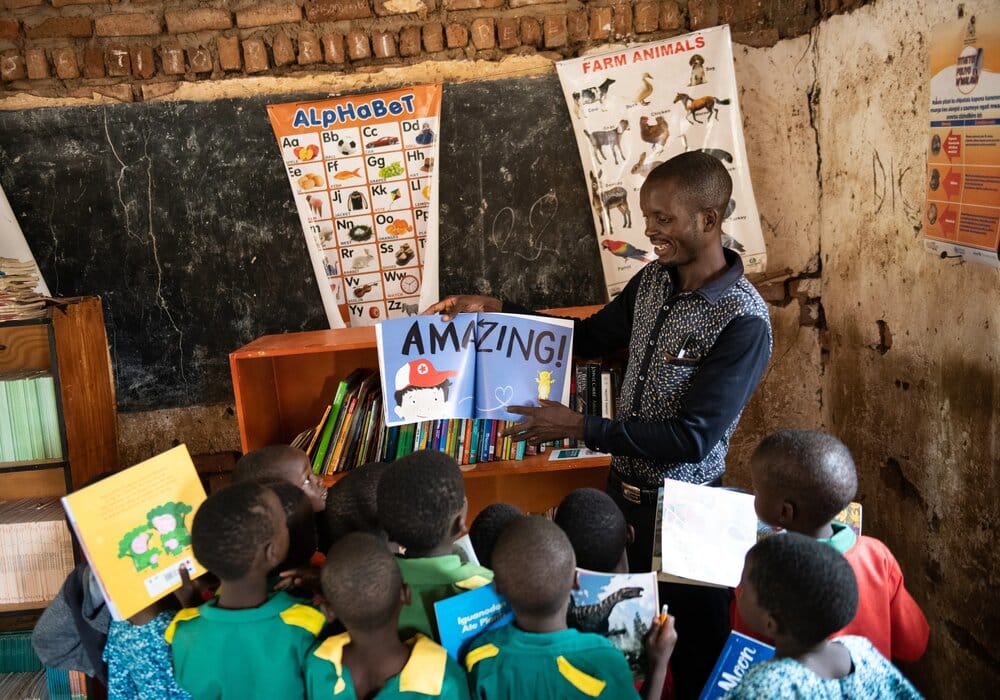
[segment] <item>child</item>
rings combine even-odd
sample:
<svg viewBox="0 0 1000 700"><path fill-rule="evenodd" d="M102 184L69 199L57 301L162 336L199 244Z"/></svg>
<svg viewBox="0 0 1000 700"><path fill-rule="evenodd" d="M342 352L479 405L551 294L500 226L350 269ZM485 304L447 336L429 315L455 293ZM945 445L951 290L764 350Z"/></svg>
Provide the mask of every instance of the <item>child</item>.
<svg viewBox="0 0 1000 700"><path fill-rule="evenodd" d="M522 512L511 504L499 502L491 504L482 510L474 520L469 529L469 536L472 546L481 565L490 568L492 553L498 538L506 526L511 522L523 516Z"/></svg>
<svg viewBox="0 0 1000 700"><path fill-rule="evenodd" d="M606 492L591 488L581 488L569 493L558 506L554 521L566 534L573 547L578 567L598 572L613 573L628 573L629 565L626 547L634 538L634 529L628 525L619 507Z"/></svg>
<svg viewBox="0 0 1000 700"><path fill-rule="evenodd" d="M384 540L372 534L359 532L345 535L330 550L322 575L323 590L332 615L336 615L348 631L320 642L308 658L305 672L308 698L312 700L370 698L414 698L437 697L453 700L467 700L469 696L466 677L460 666L446 655L445 650L427 638L419 634L403 642L399 638L398 619L402 606L409 601L409 589L403 584L395 558L387 549Z"/></svg>
<svg viewBox="0 0 1000 700"><path fill-rule="evenodd" d="M812 538L793 533L765 538L748 552L737 602L742 617L753 630L774 640L775 659L751 667L738 685L725 696L727 700L766 698L862 698L869 700L921 697L911 684L863 637L847 635L828 642L827 637L843 627L854 617L858 604L858 590L850 564L835 549Z"/></svg>
<svg viewBox="0 0 1000 700"><path fill-rule="evenodd" d="M140 699L145 700L190 700L191 695L177 685L172 668L170 647L164 635L177 611L177 600L171 595L155 603L127 620L112 620L103 656L108 668L108 697L114 700Z"/></svg>
<svg viewBox="0 0 1000 700"><path fill-rule="evenodd" d="M859 594L858 614L837 634L855 634L867 637L883 656L894 660L915 661L924 654L930 630L925 617L904 586L902 572L892 553L880 540L865 536L857 537L849 527L831 521L833 517L847 506L855 496L857 485L855 466L847 447L835 437L816 431L784 430L764 439L751 457L751 473L756 496L755 506L759 519L767 524L812 537L830 545L847 559L855 573ZM737 610L732 623L734 629L754 636L740 618Z"/></svg>
<svg viewBox="0 0 1000 700"><path fill-rule="evenodd" d="M316 523L310 499L302 489L283 481L262 483L279 497L285 517L289 533L289 550L284 560L269 574L268 580L271 590L285 590L297 597L311 598L319 590L319 565L311 566L310 561L316 553L317 543Z"/></svg>
<svg viewBox="0 0 1000 700"><path fill-rule="evenodd" d="M603 637L566 628L566 616L571 590L576 584L576 563L571 544L561 529L544 518L533 516L513 521L501 535L493 552L497 591L508 600L515 614L515 623L484 633L474 640L465 660L474 696L482 700L535 698L574 699L588 696L615 700L637 697L628 663L622 653ZM676 639L671 618L664 625L655 618L645 642L652 667L645 688L647 698L659 698L666 674L667 663Z"/></svg>
<svg viewBox="0 0 1000 700"><path fill-rule="evenodd" d="M350 471L346 475L331 486L327 495L325 513L328 532L332 543L336 543L342 537L353 532L365 532L386 538L385 532L378 520L376 496L379 483L389 464L376 462L367 464Z"/></svg>
<svg viewBox="0 0 1000 700"><path fill-rule="evenodd" d="M436 638L433 608L435 602L461 592L488 584L494 578L490 570L475 564L463 562L453 549L453 541L464 532L467 507L461 470L454 459L445 454L428 449L409 454L389 465L378 485L377 500L379 518L391 541L398 543L405 551L398 561L403 580L412 591L412 601L403 608L400 617L400 629L408 635L417 632Z"/></svg>
<svg viewBox="0 0 1000 700"><path fill-rule="evenodd" d="M323 615L282 592L268 594L267 575L285 558L289 548L289 533L280 500L273 491L256 482L242 482L209 495L195 514L192 529L192 544L196 558L222 581L218 597L199 607L181 610L164 633L168 643L172 644L175 674L179 685L197 698L238 698L259 697L302 698L305 694L303 668L308 651L325 621Z"/></svg>
<svg viewBox="0 0 1000 700"><path fill-rule="evenodd" d="M249 452L239 459L235 466L232 476L233 483L248 481L285 481L299 487L309 496L315 512L319 513L324 511L327 495L326 489L321 478L313 474L311 464L305 452L287 445L272 445Z"/></svg>

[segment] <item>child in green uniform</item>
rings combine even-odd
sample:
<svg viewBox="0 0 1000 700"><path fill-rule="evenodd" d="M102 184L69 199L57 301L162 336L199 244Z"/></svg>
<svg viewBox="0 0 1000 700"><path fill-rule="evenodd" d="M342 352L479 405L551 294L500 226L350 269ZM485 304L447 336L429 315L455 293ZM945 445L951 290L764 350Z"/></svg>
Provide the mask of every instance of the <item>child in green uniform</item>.
<svg viewBox="0 0 1000 700"><path fill-rule="evenodd" d="M287 700L304 697L303 665L307 654L326 618L314 608L301 604L284 592L268 594L267 574L285 558L289 547L289 536L282 504L273 491L257 483L244 481L214 493L199 507L192 525L192 544L196 558L222 581L218 597L197 608L187 608L179 612L165 632L165 639L172 645L174 672L179 685L199 700L245 699L255 697L281 698Z"/></svg>
<svg viewBox="0 0 1000 700"><path fill-rule="evenodd" d="M331 543L335 543L344 536L353 532L366 532L386 538L385 532L378 518L376 495L379 483L389 464L376 462L367 464L347 472L345 476L333 484L328 491L325 509L326 521Z"/></svg>
<svg viewBox="0 0 1000 700"><path fill-rule="evenodd" d="M401 631L408 635L417 632L438 639L433 613L434 602L488 584L493 578L492 571L476 564L465 562L454 552L453 541L465 531L467 507L461 470L454 459L440 452L424 450L412 453L390 464L379 483L377 497L379 518L390 539L405 548L405 553L398 560L403 580L411 589L412 599L402 610L399 623Z"/></svg>
<svg viewBox="0 0 1000 700"><path fill-rule="evenodd" d="M566 617L570 594L576 580L575 558L569 539L558 526L540 517L526 517L511 523L503 531L493 551L497 591L508 600L515 613L515 623L482 634L473 642L465 660L474 697L480 700L528 700L535 698L550 700L574 700L585 697L619 700L638 697L627 661L619 650L603 637L567 628ZM659 698L666 675L667 663L676 641L672 617L663 624L655 618L646 639L646 650L651 666L644 689L646 698Z"/></svg>
<svg viewBox="0 0 1000 700"><path fill-rule="evenodd" d="M415 635L404 642L399 637L398 618L402 607L409 601L410 593L403 583L395 559L385 546L385 541L372 534L358 532L341 537L330 551L322 575L323 590L329 607L328 613L344 624L348 631L328 638L317 645L307 659L305 671L308 698L312 700L369 698L376 699L441 697L450 700L467 700L469 696L466 676L461 667L447 655L444 649L423 635Z"/></svg>
<svg viewBox="0 0 1000 700"><path fill-rule="evenodd" d="M570 492L558 506L554 521L567 535L573 547L578 568L607 573L629 573L629 566L626 547L634 541L634 528L628 524L621 510L612 498L604 491L592 488L581 488Z"/></svg>

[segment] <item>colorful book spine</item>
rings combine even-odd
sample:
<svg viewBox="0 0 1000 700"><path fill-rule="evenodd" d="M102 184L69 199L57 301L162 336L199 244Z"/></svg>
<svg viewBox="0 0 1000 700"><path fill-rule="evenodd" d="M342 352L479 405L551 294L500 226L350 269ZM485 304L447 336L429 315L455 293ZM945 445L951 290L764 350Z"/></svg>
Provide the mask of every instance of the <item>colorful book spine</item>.
<svg viewBox="0 0 1000 700"><path fill-rule="evenodd" d="M467 464L474 464L478 463L480 437L481 433L481 426L483 421L479 419L474 419L470 421L472 425L471 430L471 434Z"/></svg>

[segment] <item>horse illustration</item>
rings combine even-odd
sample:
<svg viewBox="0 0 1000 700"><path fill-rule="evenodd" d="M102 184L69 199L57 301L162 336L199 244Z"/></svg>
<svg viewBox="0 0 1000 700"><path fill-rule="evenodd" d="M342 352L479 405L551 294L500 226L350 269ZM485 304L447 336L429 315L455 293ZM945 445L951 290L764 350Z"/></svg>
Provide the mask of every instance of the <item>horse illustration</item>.
<svg viewBox="0 0 1000 700"><path fill-rule="evenodd" d="M685 93L678 93L675 98L674 103L682 102L687 112L687 118L698 124L704 123L697 119L697 113L703 110L707 113L709 122L713 114L718 121L718 110L716 105L730 105L730 99L719 99L713 96L707 96L696 99Z"/></svg>

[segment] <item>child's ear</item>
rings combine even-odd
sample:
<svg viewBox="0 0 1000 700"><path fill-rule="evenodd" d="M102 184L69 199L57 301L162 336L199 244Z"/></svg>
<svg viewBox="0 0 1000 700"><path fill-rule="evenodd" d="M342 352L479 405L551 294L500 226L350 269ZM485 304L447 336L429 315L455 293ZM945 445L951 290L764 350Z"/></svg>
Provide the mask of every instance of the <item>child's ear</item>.
<svg viewBox="0 0 1000 700"><path fill-rule="evenodd" d="M333 623L336 619L336 614L330 606L325 599L320 602L320 609L328 623Z"/></svg>
<svg viewBox="0 0 1000 700"><path fill-rule="evenodd" d="M573 583L572 590L580 590L580 579L578 570L574 570Z"/></svg>
<svg viewBox="0 0 1000 700"><path fill-rule="evenodd" d="M797 514L797 507L792 501L783 501L780 510L778 525L785 528L793 522Z"/></svg>
<svg viewBox="0 0 1000 700"><path fill-rule="evenodd" d="M635 529L632 524L628 524L627 529L626 544L634 544L635 540Z"/></svg>
<svg viewBox="0 0 1000 700"><path fill-rule="evenodd" d="M408 585L404 583L401 588L400 595L400 602L403 607L410 605L412 598L412 591Z"/></svg>
<svg viewBox="0 0 1000 700"><path fill-rule="evenodd" d="M456 515L455 519L452 524L451 532L452 540L457 539L466 533L468 529L466 522L468 510L468 501L466 497L463 497L463 504L461 509Z"/></svg>
<svg viewBox="0 0 1000 700"><path fill-rule="evenodd" d="M763 631L766 636L772 640L776 638L780 632L780 627L776 619L769 612L763 611L765 614L763 618L764 625L764 629Z"/></svg>

